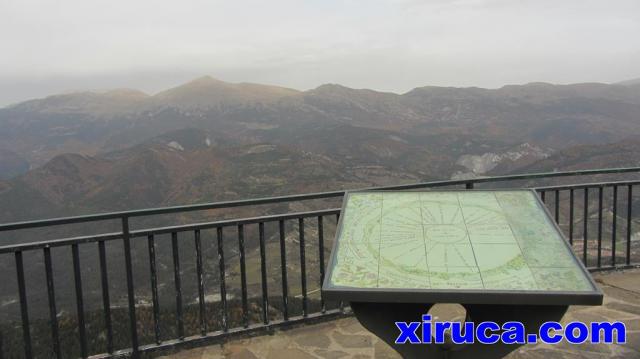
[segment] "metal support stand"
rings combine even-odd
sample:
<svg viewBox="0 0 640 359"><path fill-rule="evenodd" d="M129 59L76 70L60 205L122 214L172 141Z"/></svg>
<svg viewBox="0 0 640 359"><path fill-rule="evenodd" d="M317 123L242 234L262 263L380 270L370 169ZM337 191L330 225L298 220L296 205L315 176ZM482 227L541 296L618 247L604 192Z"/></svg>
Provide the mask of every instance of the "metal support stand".
<svg viewBox="0 0 640 359"><path fill-rule="evenodd" d="M505 344L501 342L492 345L478 343L458 345L452 343L438 344L394 344L399 332L395 324L396 321L409 322L421 321L422 315L427 313L434 304L402 303L382 303L352 302L350 305L358 321L368 330L387 343L405 359L420 358L481 359L488 358L501 358L518 348L521 344ZM492 305L462 304L467 312L467 320L478 324L484 321L491 321L501 325L509 321L518 321L523 323L527 334L532 333L537 334L541 324L547 321L560 321L569 306L508 305Z"/></svg>

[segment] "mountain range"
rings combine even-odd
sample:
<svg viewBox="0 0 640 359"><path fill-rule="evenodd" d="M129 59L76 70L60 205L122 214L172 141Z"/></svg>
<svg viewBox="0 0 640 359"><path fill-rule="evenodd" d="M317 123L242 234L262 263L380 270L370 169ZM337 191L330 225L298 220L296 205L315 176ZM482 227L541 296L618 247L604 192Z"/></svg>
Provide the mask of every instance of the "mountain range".
<svg viewBox="0 0 640 359"><path fill-rule="evenodd" d="M152 96L132 89L64 94L23 102L0 110L0 223L90 213L353 188L501 174L611 167L640 166L640 83L555 85L540 83L506 86L499 89L422 87L401 95L329 84L307 91L255 84L232 84L205 77ZM338 200L319 200L173 215L132 219L131 228L138 228L338 207ZM53 265L60 322L75 327L75 281L67 280L73 271L69 248L53 248ZM82 244L80 252L88 328L99 328L101 296L97 247ZM2 244L120 231L116 220L4 233ZM112 313L123 318L113 322L126 323L126 284L120 240L107 243ZM31 318L47 318L47 295L41 254L35 251L25 255ZM137 300L144 325L151 326L148 257L144 238L131 242ZM156 236L160 305L173 314L173 254L169 236ZM260 303L261 273L257 226L246 227L246 271L251 302ZM13 320L21 318L16 283L11 281L0 287L0 316L3 333L17 333ZM269 289L280 287L279 226L274 222L264 225ZM203 230L204 275L208 288L217 288L219 278L215 231ZM196 278L192 233L180 233L181 266L184 278ZM285 234L289 273L300 273L295 256L299 256L298 225L287 220ZM224 241L228 283L240 283L239 253L235 240ZM197 299L196 280L186 280L182 283L188 310L195 314ZM325 259L329 257L336 219L327 217L324 223ZM16 269L13 256L0 257L0 270L11 274ZM238 308L239 287L232 284L227 292L232 307ZM307 273L318 273L318 257L308 252ZM315 223L306 221L307 245L313 246ZM597 209L592 202L592 237L596 232ZM291 293L300 293L299 280L290 278ZM632 204L634 213L640 210L637 195ZM260 315L259 305L252 305L256 319ZM618 226L625 226L624 216L618 215ZM604 239L610 236L608 223L604 229ZM38 328L49 328L45 319ZM605 218L611 218L606 202ZM569 212L564 201L561 213ZM234 237L231 228L224 235Z"/></svg>
<svg viewBox="0 0 640 359"><path fill-rule="evenodd" d="M16 104L0 110L0 222L100 211L244 198L335 189L538 170L638 165L640 126L640 84L634 81L617 84L590 83L567 85L540 83L506 86L496 89L421 86L402 95L328 84L306 91L249 83L232 84L204 76L180 86L152 95L131 89L63 94Z"/></svg>

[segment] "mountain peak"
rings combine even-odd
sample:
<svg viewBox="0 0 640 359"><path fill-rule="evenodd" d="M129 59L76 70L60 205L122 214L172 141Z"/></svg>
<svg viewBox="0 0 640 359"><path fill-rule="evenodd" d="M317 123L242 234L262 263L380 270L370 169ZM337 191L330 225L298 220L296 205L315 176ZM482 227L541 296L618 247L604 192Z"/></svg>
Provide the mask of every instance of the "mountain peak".
<svg viewBox="0 0 640 359"><path fill-rule="evenodd" d="M338 89L343 90L353 90L350 88L339 84L331 83L325 83L327 84L323 84L314 89L315 90L320 90L318 91L325 90L334 90Z"/></svg>
<svg viewBox="0 0 640 359"><path fill-rule="evenodd" d="M204 75L204 76L199 77L192 80L180 86L199 85L201 85L230 84L221 80L220 80L208 75Z"/></svg>
<svg viewBox="0 0 640 359"><path fill-rule="evenodd" d="M176 107L189 108L206 108L215 107L221 105L236 105L273 102L285 97L293 96L299 94L297 90L276 86L248 83L231 83L219 80L209 76L203 76L181 85L159 93L154 96L156 100L163 104Z"/></svg>

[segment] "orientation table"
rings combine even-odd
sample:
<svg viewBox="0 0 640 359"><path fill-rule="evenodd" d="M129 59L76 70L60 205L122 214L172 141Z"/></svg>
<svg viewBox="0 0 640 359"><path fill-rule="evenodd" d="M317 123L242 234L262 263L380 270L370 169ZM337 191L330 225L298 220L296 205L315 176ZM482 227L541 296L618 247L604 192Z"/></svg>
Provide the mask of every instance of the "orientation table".
<svg viewBox="0 0 640 359"><path fill-rule="evenodd" d="M499 324L516 320L523 323L528 333L537 333L539 325L546 321L559 321L570 305L601 305L603 295L581 262L577 259L559 228L533 189L510 190L410 191L352 191L345 195L336 237L322 289L325 299L349 302L356 317L363 326L389 344L405 358L490 358L504 356L519 346L498 343L493 345L476 343L464 345L442 344L421 345L393 344L399 333L395 321L416 322L436 303L459 303L466 309L468 322L494 321Z"/></svg>

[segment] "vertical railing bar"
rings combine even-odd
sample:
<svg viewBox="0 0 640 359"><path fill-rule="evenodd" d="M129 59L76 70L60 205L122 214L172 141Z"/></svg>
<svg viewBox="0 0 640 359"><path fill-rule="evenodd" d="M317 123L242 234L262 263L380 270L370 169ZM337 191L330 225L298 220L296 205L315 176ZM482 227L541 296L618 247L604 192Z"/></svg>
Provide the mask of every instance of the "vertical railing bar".
<svg viewBox="0 0 640 359"><path fill-rule="evenodd" d="M572 189L574 188L570 189L570 197L569 212L570 210L569 219L569 241L571 245L573 245L574 229L574 189Z"/></svg>
<svg viewBox="0 0 640 359"><path fill-rule="evenodd" d="M631 245L632 225L633 221L632 214L632 206L633 194L632 185L628 185L627 202L627 236L626 241L627 239L626 248L626 264L629 265L631 264Z"/></svg>
<svg viewBox="0 0 640 359"><path fill-rule="evenodd" d="M182 298L181 277L181 273L179 255L179 250L177 232L171 232L172 253L174 272L175 297L176 305L176 321L177 325L178 339L183 340L185 336L184 331L183 307Z"/></svg>
<svg viewBox="0 0 640 359"><path fill-rule="evenodd" d="M339 230L338 225L339 225L340 213L337 213L336 216L336 233ZM345 302L341 301L339 303L339 308L341 312L344 312L344 303Z"/></svg>
<svg viewBox="0 0 640 359"><path fill-rule="evenodd" d="M617 211L618 203L617 205L618 195L618 186L613 186L613 202L612 207L613 205L612 232L611 255L611 265L615 267L616 261L616 252L617 230Z"/></svg>
<svg viewBox="0 0 640 359"><path fill-rule="evenodd" d="M151 287L152 301L153 311L154 339L157 344L161 344L160 321L160 312L158 292L158 283L156 263L155 244L155 239L153 234L149 234L147 238L148 249L149 257L150 273Z"/></svg>
<svg viewBox="0 0 640 359"><path fill-rule="evenodd" d="M205 297L204 285L203 266L202 252L201 241L201 233L199 229L194 230L194 238L196 254L196 270L198 290L200 332L202 336L205 336L207 332L206 316Z"/></svg>
<svg viewBox="0 0 640 359"><path fill-rule="evenodd" d="M587 265L587 248L588 226L588 210L589 192L589 188L584 188L583 219L583 262L586 267Z"/></svg>
<svg viewBox="0 0 640 359"><path fill-rule="evenodd" d="M555 210L554 214L556 223L560 224L559 223L559 213L560 209L559 208L560 198L559 194L560 194L559 190L555 190L555 200L554 204Z"/></svg>
<svg viewBox="0 0 640 359"><path fill-rule="evenodd" d="M78 244L73 244L72 249L74 276L76 300L78 329L80 344L82 358L87 358L88 356L87 342L85 320L84 313L83 294L79 254L79 248Z"/></svg>
<svg viewBox="0 0 640 359"><path fill-rule="evenodd" d="M222 308L222 328L224 332L228 332L228 313L226 293L225 265L223 243L223 227L217 227L218 256L219 262L220 286L220 293Z"/></svg>
<svg viewBox="0 0 640 359"><path fill-rule="evenodd" d="M110 298L109 294L108 275L106 255L105 241L99 241L98 243L100 268L101 286L103 305L103 310L104 322L106 333L106 337L107 353L113 353L113 331L111 317Z"/></svg>
<svg viewBox="0 0 640 359"><path fill-rule="evenodd" d="M248 312L248 299L247 290L245 254L244 231L244 226L241 224L237 226L240 264L241 284L242 310L243 324L246 329L249 325Z"/></svg>
<svg viewBox="0 0 640 359"><path fill-rule="evenodd" d="M55 293L51 256L51 250L48 246L43 249L44 257L46 278L48 298L51 330L53 352L58 359L62 358L60 348L59 331Z"/></svg>
<svg viewBox="0 0 640 359"><path fill-rule="evenodd" d="M602 241L602 231L603 209L603 188L601 185L598 189L598 211L597 244L597 267L601 267L601 263Z"/></svg>
<svg viewBox="0 0 640 359"><path fill-rule="evenodd" d="M319 256L320 278L320 287L321 289L324 281L325 272L324 255L324 242L323 221L323 217L318 215L318 236ZM320 292L321 310L322 314L326 312L324 297L321 290Z"/></svg>
<svg viewBox="0 0 640 359"><path fill-rule="evenodd" d="M263 322L265 325L269 323L268 296L267 279L266 264L265 241L264 222L259 222L258 226L259 232L259 238L261 273L262 297L262 308Z"/></svg>
<svg viewBox="0 0 640 359"><path fill-rule="evenodd" d="M133 276L133 269L131 253L129 222L129 218L125 214L122 219L123 244L124 248L127 290L128 305L130 330L132 350L132 358L138 358L139 356L137 325L135 299Z"/></svg>
<svg viewBox="0 0 640 359"><path fill-rule="evenodd" d="M283 302L283 317L286 322L289 318L288 313L288 288L287 277L286 258L285 235L285 231L284 220L279 220L279 234L280 244L281 266L282 294Z"/></svg>
<svg viewBox="0 0 640 359"><path fill-rule="evenodd" d="M301 280L302 302L302 309L303 317L307 317L308 313L308 306L306 274L305 244L304 225L304 218L299 218L298 221L299 232L300 248L300 260Z"/></svg>
<svg viewBox="0 0 640 359"><path fill-rule="evenodd" d="M542 190L540 193L540 195L542 202L546 204L546 191Z"/></svg>
<svg viewBox="0 0 640 359"><path fill-rule="evenodd" d="M32 348L28 309L26 295L26 289L24 273L23 255L21 251L17 251L15 254L15 258L17 275L19 296L22 323L25 358L29 359L32 358Z"/></svg>

